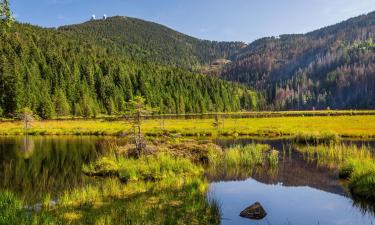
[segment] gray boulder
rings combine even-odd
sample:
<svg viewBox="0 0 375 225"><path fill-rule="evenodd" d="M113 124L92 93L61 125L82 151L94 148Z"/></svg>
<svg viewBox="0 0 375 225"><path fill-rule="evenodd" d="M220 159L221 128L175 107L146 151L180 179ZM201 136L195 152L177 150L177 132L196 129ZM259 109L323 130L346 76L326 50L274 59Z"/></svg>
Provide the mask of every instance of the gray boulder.
<svg viewBox="0 0 375 225"><path fill-rule="evenodd" d="M240 213L240 216L246 218L256 220L260 220L266 217L267 215L266 211L264 209L260 203L258 202L255 203L244 210Z"/></svg>

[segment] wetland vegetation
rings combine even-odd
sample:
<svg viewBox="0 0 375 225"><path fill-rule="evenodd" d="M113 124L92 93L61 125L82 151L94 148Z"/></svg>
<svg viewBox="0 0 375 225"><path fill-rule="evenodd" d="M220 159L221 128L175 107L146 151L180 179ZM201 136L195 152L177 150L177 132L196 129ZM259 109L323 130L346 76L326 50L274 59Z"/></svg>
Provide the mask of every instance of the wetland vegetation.
<svg viewBox="0 0 375 225"><path fill-rule="evenodd" d="M344 141L348 137L357 138L372 137L375 133L372 115L346 115L292 116L282 115L259 118L249 118L236 115L227 118L223 115L209 116L205 118L147 118L142 114L148 110L142 102L133 102L140 107L134 109L130 116L133 120L67 120L31 121L26 128L23 121L3 121L0 132L5 135L0 139L2 167L1 203L3 220L8 223L27 224L199 224L226 224L225 218L228 213L217 200L221 196L211 196L216 192L210 188L218 181L225 182L231 181L246 182L251 177L267 183L288 175L283 172L285 164L290 159L296 160L294 154L303 155L302 166L313 166L333 172L333 178L325 178L327 183L342 182L335 185L335 189L342 188L340 194L352 198L359 211L371 215L375 212L372 203L375 199L374 186L375 168L373 146L350 144ZM236 142L243 137L258 137L264 138L245 143ZM325 183L318 184L314 183L308 185L332 191ZM282 146L272 145L271 138L283 142ZM231 144L225 145L215 140L229 140ZM306 183L306 177L301 177L299 182ZM311 168L304 172L312 176ZM7 149L15 149L8 153Z"/></svg>
<svg viewBox="0 0 375 225"><path fill-rule="evenodd" d="M207 136L224 136L233 137L242 136L265 137L291 137L302 134L304 140L307 135L313 136L311 138L317 137L326 138L320 136L325 135L329 138L334 138L337 136L343 138L375 138L375 130L374 115L350 115L330 116L330 112L328 111L318 116L289 116L282 114L276 116L255 118L238 115L229 117L219 115L220 126L214 126L215 119L209 117L203 118L199 116L191 118L180 118L158 117L144 120L142 126L143 131L146 136L161 136L165 135L174 136L196 137ZM128 135L131 125L124 120L115 120L99 119L97 120L59 120L35 121L29 129L24 129L24 123L19 121L5 121L1 122L0 131L0 135L21 135L25 134L36 135L93 135L116 136Z"/></svg>

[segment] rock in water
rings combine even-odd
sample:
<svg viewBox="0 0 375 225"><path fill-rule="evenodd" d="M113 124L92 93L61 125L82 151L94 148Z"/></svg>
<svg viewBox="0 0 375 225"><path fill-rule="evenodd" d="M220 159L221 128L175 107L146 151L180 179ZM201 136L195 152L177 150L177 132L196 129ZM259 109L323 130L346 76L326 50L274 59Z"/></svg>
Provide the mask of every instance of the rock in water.
<svg viewBox="0 0 375 225"><path fill-rule="evenodd" d="M260 203L258 202L255 203L241 212L240 215L242 217L250 219L259 220L260 220L266 217L267 215L266 211L264 209Z"/></svg>

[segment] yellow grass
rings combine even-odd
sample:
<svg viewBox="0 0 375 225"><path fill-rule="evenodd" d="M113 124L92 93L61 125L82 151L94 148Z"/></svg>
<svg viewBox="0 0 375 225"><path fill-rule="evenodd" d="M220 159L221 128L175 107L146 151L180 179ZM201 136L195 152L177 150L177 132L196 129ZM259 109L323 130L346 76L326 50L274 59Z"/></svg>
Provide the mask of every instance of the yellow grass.
<svg viewBox="0 0 375 225"><path fill-rule="evenodd" d="M270 137L291 136L302 133L316 134L323 133L334 133L346 138L375 138L375 115L362 115L350 116L316 116L310 117L296 116L257 118L242 118L236 119L232 118L224 119L220 119L220 128L213 127L214 119L164 119L164 132L180 134L184 136L213 136L217 135L238 136L245 135ZM33 123L32 128L27 131L31 134L60 135L118 135L124 133L129 132L130 126L124 121L80 120L66 120L58 121L38 121ZM21 122L8 122L0 122L0 135L16 135L26 133ZM153 135L162 133L161 120L150 119L152 120L145 120L142 126L145 133Z"/></svg>

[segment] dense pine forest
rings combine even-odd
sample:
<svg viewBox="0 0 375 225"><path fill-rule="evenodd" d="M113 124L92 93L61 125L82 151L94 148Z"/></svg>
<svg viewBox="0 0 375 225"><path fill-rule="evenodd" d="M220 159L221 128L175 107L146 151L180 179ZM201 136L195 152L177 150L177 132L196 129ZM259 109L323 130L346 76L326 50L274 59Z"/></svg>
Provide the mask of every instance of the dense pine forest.
<svg viewBox="0 0 375 225"><path fill-rule="evenodd" d="M159 108L159 113L201 113L205 112L251 110L257 107L257 97L256 93L241 85L221 80L217 78L193 73L175 67L158 65L140 60L133 60L108 48L72 36L53 29L44 29L29 25L14 23L6 35L2 35L0 49L0 102L1 116L13 116L24 107L28 107L43 118L49 118L65 116L77 116L92 117L102 113L111 115L120 114L125 110L127 102L137 95L143 96L151 106Z"/></svg>

